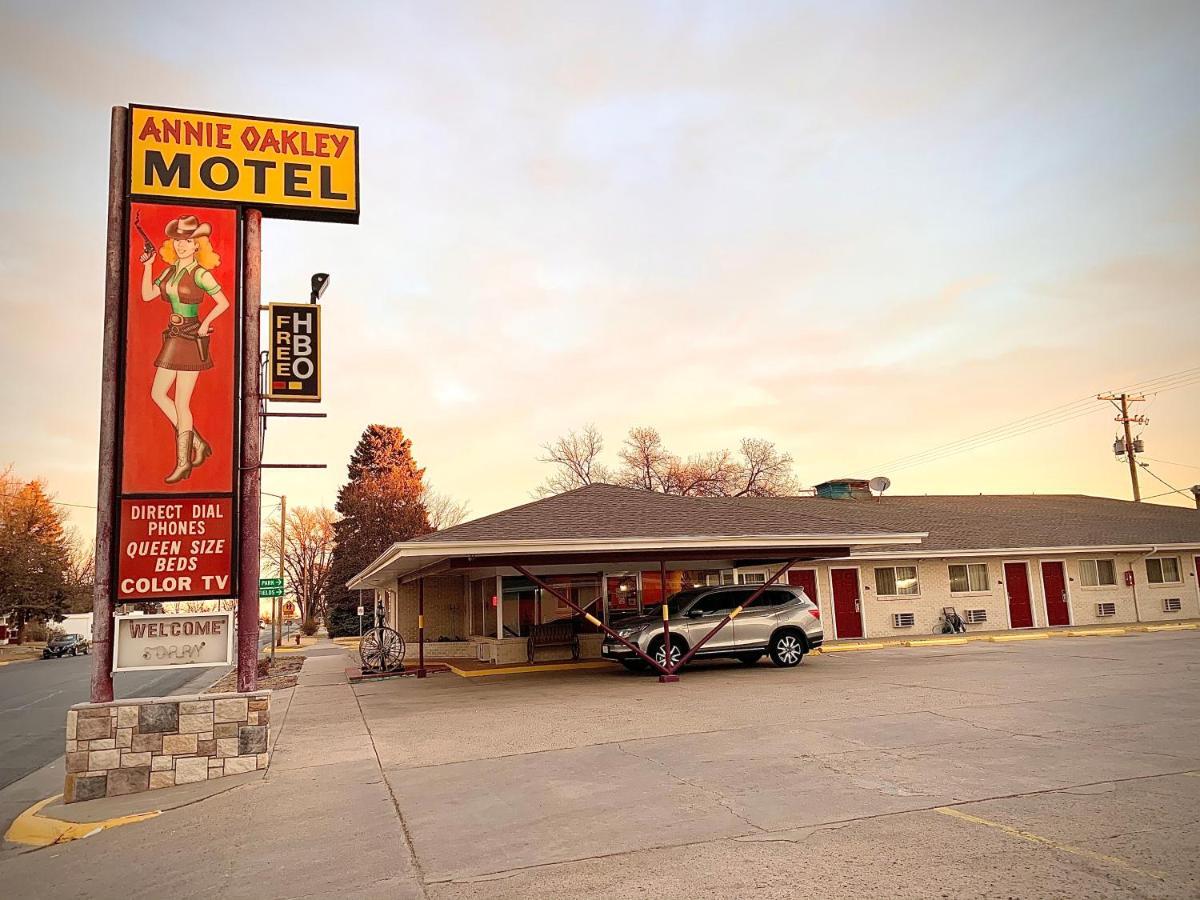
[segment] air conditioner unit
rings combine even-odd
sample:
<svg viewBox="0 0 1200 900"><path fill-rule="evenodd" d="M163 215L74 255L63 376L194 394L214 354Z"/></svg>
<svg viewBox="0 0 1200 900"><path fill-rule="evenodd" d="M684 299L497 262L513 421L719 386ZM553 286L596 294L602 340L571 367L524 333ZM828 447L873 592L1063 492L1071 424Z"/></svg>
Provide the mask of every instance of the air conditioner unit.
<svg viewBox="0 0 1200 900"><path fill-rule="evenodd" d="M1181 611L1181 598L1163 598L1163 612L1177 612Z"/></svg>
<svg viewBox="0 0 1200 900"><path fill-rule="evenodd" d="M910 628L915 626L915 614L911 612L899 612L893 614L893 628Z"/></svg>
<svg viewBox="0 0 1200 900"><path fill-rule="evenodd" d="M1116 615L1116 606L1114 602L1098 602L1096 605L1096 617L1110 617Z"/></svg>
<svg viewBox="0 0 1200 900"><path fill-rule="evenodd" d="M968 624L983 624L987 622L987 609L969 609L965 611L965 622Z"/></svg>

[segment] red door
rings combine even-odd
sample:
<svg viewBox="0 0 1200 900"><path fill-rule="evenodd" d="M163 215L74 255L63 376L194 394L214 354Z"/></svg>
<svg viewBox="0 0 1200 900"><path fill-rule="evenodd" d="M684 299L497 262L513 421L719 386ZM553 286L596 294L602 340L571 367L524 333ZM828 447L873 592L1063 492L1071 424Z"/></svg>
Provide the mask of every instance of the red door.
<svg viewBox="0 0 1200 900"><path fill-rule="evenodd" d="M810 600L814 603L818 602L816 570L789 570L788 575L788 584L791 586L797 586L802 588Z"/></svg>
<svg viewBox="0 0 1200 900"><path fill-rule="evenodd" d="M1007 592L1011 628L1030 628L1034 625L1027 564L1018 562L1004 563L1004 575Z"/></svg>
<svg viewBox="0 0 1200 900"><path fill-rule="evenodd" d="M1049 626L1061 626L1070 624L1070 615L1064 565L1062 562L1041 562L1041 568L1042 580L1047 612L1047 618Z"/></svg>
<svg viewBox="0 0 1200 900"><path fill-rule="evenodd" d="M841 639L861 638L864 634L860 606L860 593L858 573L856 569L836 569L831 569L831 577L833 592L834 617L836 638Z"/></svg>

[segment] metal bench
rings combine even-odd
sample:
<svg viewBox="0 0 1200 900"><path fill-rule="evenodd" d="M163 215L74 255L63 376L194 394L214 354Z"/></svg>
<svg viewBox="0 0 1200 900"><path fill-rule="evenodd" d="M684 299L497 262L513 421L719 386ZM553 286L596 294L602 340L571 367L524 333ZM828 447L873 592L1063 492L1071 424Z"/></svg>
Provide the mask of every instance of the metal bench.
<svg viewBox="0 0 1200 900"><path fill-rule="evenodd" d="M528 659L530 663L534 662L537 649L545 647L570 646L572 653L572 660L578 660L580 656L580 644L573 620L567 619L543 624L537 624L531 625L527 643L528 651Z"/></svg>

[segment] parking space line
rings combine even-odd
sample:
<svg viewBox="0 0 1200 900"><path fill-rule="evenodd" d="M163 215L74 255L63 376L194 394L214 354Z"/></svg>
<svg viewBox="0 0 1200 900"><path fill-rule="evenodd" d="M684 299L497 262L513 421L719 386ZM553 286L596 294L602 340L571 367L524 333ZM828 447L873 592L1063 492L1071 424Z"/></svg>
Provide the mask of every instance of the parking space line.
<svg viewBox="0 0 1200 900"><path fill-rule="evenodd" d="M1164 880L1164 874L1141 869L1122 859L1073 846L1020 829L969 814L950 807L936 807L934 811L951 817L997 830L1016 838L1117 867L1157 880Z"/></svg>

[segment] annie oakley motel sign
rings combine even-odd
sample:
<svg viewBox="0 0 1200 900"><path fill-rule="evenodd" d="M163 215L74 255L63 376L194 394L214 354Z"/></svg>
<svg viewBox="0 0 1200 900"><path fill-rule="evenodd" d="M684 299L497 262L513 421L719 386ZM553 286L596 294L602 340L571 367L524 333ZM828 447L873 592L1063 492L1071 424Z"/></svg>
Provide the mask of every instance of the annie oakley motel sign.
<svg viewBox="0 0 1200 900"><path fill-rule="evenodd" d="M120 601L153 601L186 598L229 598L238 594L238 503L241 433L245 423L239 425L243 210L253 207L267 217L358 222L358 131L351 127L136 106L130 106L124 214L124 251L116 455L100 464L116 468L114 593Z"/></svg>
<svg viewBox="0 0 1200 900"><path fill-rule="evenodd" d="M252 206L276 216L358 222L357 128L134 106L131 110L130 187L132 195L191 199Z"/></svg>

